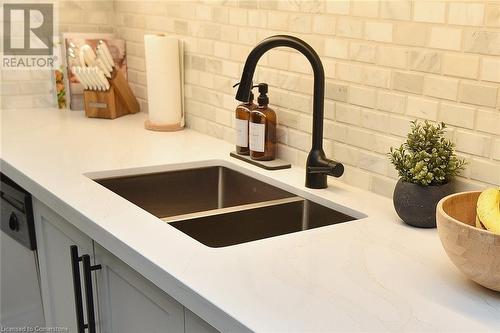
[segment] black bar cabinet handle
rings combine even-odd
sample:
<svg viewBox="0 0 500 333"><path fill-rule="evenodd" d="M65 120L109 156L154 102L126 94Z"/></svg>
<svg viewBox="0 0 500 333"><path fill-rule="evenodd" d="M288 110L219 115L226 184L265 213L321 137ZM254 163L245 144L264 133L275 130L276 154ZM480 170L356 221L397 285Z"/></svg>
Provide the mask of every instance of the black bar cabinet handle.
<svg viewBox="0 0 500 333"><path fill-rule="evenodd" d="M80 270L79 263L82 259L78 254L78 249L76 245L72 245L70 248L71 261L73 281L76 314L77 326L78 333L84 333L85 329L88 326L84 324L83 309L82 293L81 289Z"/></svg>
<svg viewBox="0 0 500 333"><path fill-rule="evenodd" d="M84 282L86 299L87 319L88 322L87 325L89 333L95 333L96 331L95 319L94 308L93 291L92 284L92 278L91 271L101 269L101 265L96 265L92 266L90 262L90 255L86 254L82 256L84 275Z"/></svg>

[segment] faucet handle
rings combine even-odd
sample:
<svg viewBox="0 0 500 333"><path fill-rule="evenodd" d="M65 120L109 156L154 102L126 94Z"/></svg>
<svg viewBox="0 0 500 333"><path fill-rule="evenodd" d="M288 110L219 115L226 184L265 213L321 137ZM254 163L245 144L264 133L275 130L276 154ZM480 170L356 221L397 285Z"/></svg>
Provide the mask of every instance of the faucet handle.
<svg viewBox="0 0 500 333"><path fill-rule="evenodd" d="M341 163L330 160L328 160L328 164L324 166L308 166L306 171L310 174L325 174L336 177L340 177L343 173L344 171L344 167Z"/></svg>
<svg viewBox="0 0 500 333"><path fill-rule="evenodd" d="M309 173L318 174L326 174L330 172L331 170L332 169L328 166L309 166L308 165L307 170Z"/></svg>

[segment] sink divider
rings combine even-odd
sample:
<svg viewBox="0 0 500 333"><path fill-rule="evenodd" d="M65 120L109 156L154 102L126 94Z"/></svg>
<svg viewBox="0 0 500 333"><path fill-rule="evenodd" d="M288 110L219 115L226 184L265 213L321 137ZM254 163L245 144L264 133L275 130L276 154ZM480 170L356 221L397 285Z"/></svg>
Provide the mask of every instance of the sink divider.
<svg viewBox="0 0 500 333"><path fill-rule="evenodd" d="M233 206L224 208L220 208L209 210L186 214L164 217L160 217L161 220L168 223L187 220L197 218L224 214L233 212L242 211L271 206L276 206L294 202L299 202L301 201L305 203L307 199L297 196L292 196L292 197L281 199L265 201L255 203Z"/></svg>

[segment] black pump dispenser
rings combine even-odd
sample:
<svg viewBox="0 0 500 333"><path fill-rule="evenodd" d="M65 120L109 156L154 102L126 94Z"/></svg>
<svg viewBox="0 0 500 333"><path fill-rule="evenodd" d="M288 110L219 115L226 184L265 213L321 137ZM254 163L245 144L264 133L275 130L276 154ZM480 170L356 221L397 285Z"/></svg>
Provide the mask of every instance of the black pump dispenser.
<svg viewBox="0 0 500 333"><path fill-rule="evenodd" d="M264 106L269 104L269 99L267 95L268 91L268 84L264 83L261 83L257 85L259 93L258 99L257 99L259 107L260 106Z"/></svg>

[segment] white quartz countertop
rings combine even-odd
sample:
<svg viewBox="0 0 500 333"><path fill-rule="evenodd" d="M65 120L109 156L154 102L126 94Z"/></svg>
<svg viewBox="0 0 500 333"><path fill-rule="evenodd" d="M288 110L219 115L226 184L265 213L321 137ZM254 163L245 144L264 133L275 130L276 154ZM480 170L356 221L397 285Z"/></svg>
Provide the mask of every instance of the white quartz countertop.
<svg viewBox="0 0 500 333"><path fill-rule="evenodd" d="M411 228L399 222L390 200L346 185L335 179L329 178L329 189L311 190L304 187L305 170L298 168L276 171L266 171L230 157L231 144L190 130L171 133L151 132L143 128L144 114L129 115L115 120L88 119L80 112L41 109L36 110L1 110L1 167L3 172L92 238L211 324L222 331L239 331L250 330L262 332L365 331L500 331L500 294L483 288L468 280L454 267L444 252L435 229L428 230ZM144 173L188 167L199 165L225 165L305 197L349 213L356 211L367 217L354 221L222 248L207 247L94 182L89 177Z"/></svg>

